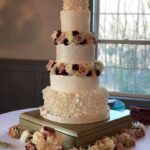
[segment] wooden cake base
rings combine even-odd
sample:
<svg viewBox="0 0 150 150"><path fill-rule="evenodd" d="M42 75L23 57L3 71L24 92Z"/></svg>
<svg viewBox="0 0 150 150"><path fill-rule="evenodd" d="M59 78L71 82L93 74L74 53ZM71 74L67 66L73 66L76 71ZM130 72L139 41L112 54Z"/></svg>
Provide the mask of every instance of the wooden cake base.
<svg viewBox="0 0 150 150"><path fill-rule="evenodd" d="M131 127L132 123L131 118L129 114L129 111L120 112L111 110L110 113L110 117L108 120L100 122L89 124L78 125L62 124L55 122L50 121L45 119L40 116L40 114L39 110L35 110L35 111L28 112L21 114L20 119L20 121L18 127L21 129L26 129L32 131L38 131L40 130L42 126L47 126L55 129L57 134L63 139L63 143L62 144L66 150L67 149L73 147L80 147L80 146L84 148L88 146L88 145L92 145L96 140L103 136L106 136L115 134L115 133L120 131L122 128L126 128Z"/></svg>

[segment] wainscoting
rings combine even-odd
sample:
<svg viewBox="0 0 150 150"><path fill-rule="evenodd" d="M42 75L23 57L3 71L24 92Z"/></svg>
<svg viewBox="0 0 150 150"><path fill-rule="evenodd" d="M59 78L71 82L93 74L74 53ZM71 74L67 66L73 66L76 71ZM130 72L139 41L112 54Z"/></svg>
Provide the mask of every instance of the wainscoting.
<svg viewBox="0 0 150 150"><path fill-rule="evenodd" d="M36 107L42 105L43 102L42 97L42 89L48 85L49 85L49 75L45 67L47 63L47 61L32 60L24 60L4 59L0 59L0 113L2 113L18 109L28 108L32 107Z"/></svg>

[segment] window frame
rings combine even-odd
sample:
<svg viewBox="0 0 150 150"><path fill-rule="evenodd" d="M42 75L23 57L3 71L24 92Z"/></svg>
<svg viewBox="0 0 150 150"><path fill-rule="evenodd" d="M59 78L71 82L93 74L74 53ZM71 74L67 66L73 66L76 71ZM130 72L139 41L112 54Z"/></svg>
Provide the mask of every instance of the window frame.
<svg viewBox="0 0 150 150"><path fill-rule="evenodd" d="M98 39L97 35L96 34L97 41L96 48L96 60L97 58L97 50L98 46L97 46L99 43L108 44L127 44L131 45L129 44L138 45L150 45L150 40L131 40L127 39L121 40L102 39ZM99 7L100 1L98 0L91 0L90 2L91 18L91 31L97 33L99 33L99 28L97 24L99 24ZM137 94L127 93L117 92L109 91L110 98L128 99L135 100L150 100L150 94L146 95L142 94ZM95 15L92 14L96 13L95 14Z"/></svg>

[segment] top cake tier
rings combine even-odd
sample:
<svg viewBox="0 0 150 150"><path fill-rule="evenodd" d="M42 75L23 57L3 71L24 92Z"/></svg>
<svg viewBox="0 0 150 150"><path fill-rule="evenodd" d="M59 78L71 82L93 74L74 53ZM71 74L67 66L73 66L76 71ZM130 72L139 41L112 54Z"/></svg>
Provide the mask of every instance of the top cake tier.
<svg viewBox="0 0 150 150"><path fill-rule="evenodd" d="M67 31L75 31L75 30L83 32L90 32L90 12L88 8L89 6L89 0L64 0L63 10L62 10L60 15L61 23L61 30L66 32Z"/></svg>
<svg viewBox="0 0 150 150"><path fill-rule="evenodd" d="M63 5L63 9L66 10L82 10L85 9L83 10L88 9L89 5L89 0L64 0Z"/></svg>

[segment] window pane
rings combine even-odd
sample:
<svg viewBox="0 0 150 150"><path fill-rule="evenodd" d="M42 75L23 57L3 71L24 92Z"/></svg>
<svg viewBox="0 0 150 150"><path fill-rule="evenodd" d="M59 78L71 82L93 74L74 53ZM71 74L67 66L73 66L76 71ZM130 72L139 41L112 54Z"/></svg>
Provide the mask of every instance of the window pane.
<svg viewBox="0 0 150 150"><path fill-rule="evenodd" d="M106 15L100 14L99 17L100 18L99 23L99 36L97 36L101 39L128 39L141 40L146 39L144 40L149 40L150 38L150 15L144 15L146 16L140 15Z"/></svg>
<svg viewBox="0 0 150 150"><path fill-rule="evenodd" d="M135 91L140 94L146 93L144 94L150 94L150 70L136 70L135 73Z"/></svg>
<svg viewBox="0 0 150 150"><path fill-rule="evenodd" d="M115 67L116 65L116 59L115 61L116 58L116 54L115 56L116 52L116 45L114 45L108 44L110 45L106 44L98 44L98 60L100 60L106 65L104 66L111 67Z"/></svg>
<svg viewBox="0 0 150 150"><path fill-rule="evenodd" d="M100 15L99 18L100 16L99 23L99 36L97 36L101 39L116 39L118 34L117 35L117 31L118 33L117 28L118 30L117 25L117 15Z"/></svg>
<svg viewBox="0 0 150 150"><path fill-rule="evenodd" d="M111 91L114 91L115 87L114 88L115 84L115 77L116 73L114 68L105 68L105 70L102 75L101 77L100 84L105 85L106 88Z"/></svg>
<svg viewBox="0 0 150 150"><path fill-rule="evenodd" d="M117 68L119 69L111 68L105 68L103 75L101 77L101 84L105 86L109 91L120 92L138 94L144 94L149 95L150 93L150 70L137 70L127 69Z"/></svg>
<svg viewBox="0 0 150 150"><path fill-rule="evenodd" d="M116 12L117 14L117 5L116 5L118 2L118 0L100 0L100 13L111 13Z"/></svg>
<svg viewBox="0 0 150 150"><path fill-rule="evenodd" d="M116 56L117 57L116 62L116 67L121 68L131 68L129 69L135 68L136 62L137 59L135 53L136 55L136 47L138 46L134 45L123 45L119 44L117 47L117 51Z"/></svg>
<svg viewBox="0 0 150 150"><path fill-rule="evenodd" d="M136 45L130 45L124 44L126 45L118 44L98 44L98 49L97 53L98 55L98 59L102 61L104 64L105 68L103 74L101 78L101 82L107 89L111 91L131 93L146 94L150 94L150 46Z"/></svg>
<svg viewBox="0 0 150 150"><path fill-rule="evenodd" d="M99 5L100 5L99 14L99 30L98 37L101 39L124 39L141 40L145 39L149 40L150 38L150 1L148 0L100 0Z"/></svg>
<svg viewBox="0 0 150 150"><path fill-rule="evenodd" d="M121 13L125 13L129 14L130 13L135 14L139 13L141 14L146 13L150 13L150 1L148 0L98 0L100 1L99 5L100 5L99 11L101 14L106 13L115 13L113 14Z"/></svg>
<svg viewBox="0 0 150 150"><path fill-rule="evenodd" d="M136 67L140 69L144 68L145 69L150 69L150 46L137 46L136 51Z"/></svg>
<svg viewBox="0 0 150 150"><path fill-rule="evenodd" d="M105 69L101 78L101 82L105 87L111 91L122 92L134 93L141 94L146 94L150 95L150 44L148 44L150 41L150 0L95 0L99 7L99 10L97 6L93 15L95 21L94 24L94 31L99 39L102 41L105 41L105 43L99 43L97 47L97 58L104 63ZM137 44L118 44L119 40L127 40L125 39L131 40L135 40ZM142 40L148 43L146 45L140 45L137 40ZM109 44L110 41L115 44Z"/></svg>
<svg viewBox="0 0 150 150"><path fill-rule="evenodd" d="M131 93L135 93L134 82L134 70L130 69L125 69L120 68L116 69L116 89L113 89L117 92L122 92Z"/></svg>

